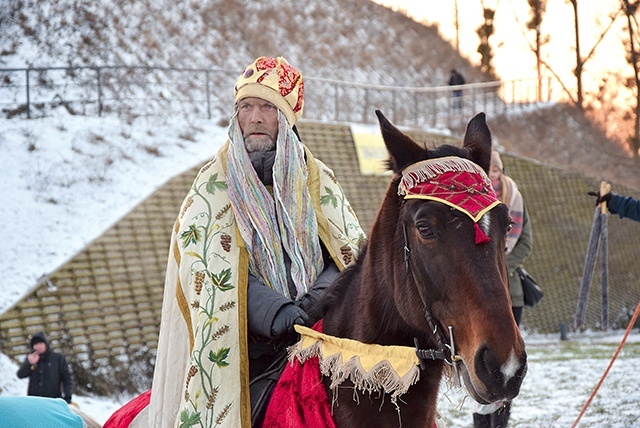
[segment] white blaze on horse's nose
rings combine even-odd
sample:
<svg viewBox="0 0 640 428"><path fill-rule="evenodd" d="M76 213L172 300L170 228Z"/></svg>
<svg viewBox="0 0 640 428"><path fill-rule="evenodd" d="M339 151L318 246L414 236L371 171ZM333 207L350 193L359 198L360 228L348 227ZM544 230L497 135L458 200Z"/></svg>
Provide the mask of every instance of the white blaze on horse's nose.
<svg viewBox="0 0 640 428"><path fill-rule="evenodd" d="M514 377L518 370L520 369L521 365L516 355L515 350L512 349L508 359L501 367L501 371L504 376L504 383L506 388L507 383L510 379Z"/></svg>
<svg viewBox="0 0 640 428"><path fill-rule="evenodd" d="M491 223L490 215L489 211L482 216L478 222L479 226L484 233L488 236L489 236L489 232Z"/></svg>

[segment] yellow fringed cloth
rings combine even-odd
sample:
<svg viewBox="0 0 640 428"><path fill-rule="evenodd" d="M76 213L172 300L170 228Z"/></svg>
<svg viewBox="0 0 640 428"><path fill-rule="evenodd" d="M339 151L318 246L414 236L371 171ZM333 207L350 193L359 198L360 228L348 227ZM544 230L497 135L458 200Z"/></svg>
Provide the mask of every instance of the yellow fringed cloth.
<svg viewBox="0 0 640 428"><path fill-rule="evenodd" d="M283 428L336 428L327 394L321 379L321 374L330 378L335 400L338 387L346 380L352 381L355 389L365 392L381 392L390 395L393 403L398 406L397 399L419 380L419 361L414 348L401 346L385 346L373 344L365 344L354 340L334 337L322 333L324 321L320 320L311 329L303 326L295 326L296 331L301 335L300 341L289 348L289 361L274 391L265 417L264 426ZM437 414L432 428L445 428L445 424Z"/></svg>
<svg viewBox="0 0 640 428"><path fill-rule="evenodd" d="M166 278L159 340L150 405L132 422L131 427L160 428L181 426L251 427L249 388L246 311L248 270L248 253L236 225L226 186L226 154L230 146L228 141L210 162L201 169L183 203L173 230ZM340 270L352 262L364 235L356 217L332 171L319 161L305 147L308 172L307 182L318 224L319 236Z"/></svg>
<svg viewBox="0 0 640 428"><path fill-rule="evenodd" d="M366 392L381 392L389 394L393 403L413 385L419 380L420 371L419 366L420 362L416 354L415 348L402 346L386 346L374 344L366 344L352 339L340 338L324 334L314 329L321 328L321 322L313 329L302 326L295 326L296 331L301 335L300 341L289 349L289 358L291 362L294 358L303 363L309 358L318 357L320 361L320 369L323 375L331 379L330 389L336 390L345 380L351 381L357 389Z"/></svg>

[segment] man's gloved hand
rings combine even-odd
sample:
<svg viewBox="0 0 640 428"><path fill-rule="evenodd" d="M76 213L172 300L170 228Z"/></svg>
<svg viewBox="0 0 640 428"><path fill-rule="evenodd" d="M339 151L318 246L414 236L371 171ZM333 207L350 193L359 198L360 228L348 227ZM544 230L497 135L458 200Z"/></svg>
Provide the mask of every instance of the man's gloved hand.
<svg viewBox="0 0 640 428"><path fill-rule="evenodd" d="M273 320L271 328L271 333L274 338L279 338L294 334L294 325L307 325L310 321L309 317L306 312L297 306L292 302L281 307L276 314Z"/></svg>
<svg viewBox="0 0 640 428"><path fill-rule="evenodd" d="M317 299L319 297L315 296L312 296L312 294L308 292L303 295L299 300L294 300L294 304L303 310L303 311L308 312L310 305L314 303Z"/></svg>
<svg viewBox="0 0 640 428"><path fill-rule="evenodd" d="M596 196L597 197L596 202L596 206L603 202L607 205L608 205L608 203L611 198L611 193L609 192L605 193L607 194L602 195L601 196L599 192L593 192L591 191L587 193L592 196Z"/></svg>

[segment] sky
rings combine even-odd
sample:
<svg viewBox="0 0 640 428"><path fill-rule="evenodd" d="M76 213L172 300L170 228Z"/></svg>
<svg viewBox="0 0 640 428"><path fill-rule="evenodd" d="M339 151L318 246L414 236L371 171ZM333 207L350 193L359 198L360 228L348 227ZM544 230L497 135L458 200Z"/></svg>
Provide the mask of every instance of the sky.
<svg viewBox="0 0 640 428"><path fill-rule="evenodd" d="M172 177L209 159L225 138L226 130L215 125L217 120L150 119L138 118L128 123L113 117L94 118L69 116L61 113L54 117L30 120L0 119L0 178L3 186L0 195L0 217L4 219L2 256L0 260L0 311L4 311L29 291L39 277L57 268L115 223L131 209ZM556 335L531 334L522 326L529 357L529 370L520 394L513 406L510 427L542 428L571 426L608 365L623 336L622 330L605 333L588 331L569 335L569 340L563 341ZM637 374L640 370L640 333L635 329L578 427L603 427L622 428L640 426L640 390L637 386ZM463 391L443 384L438 408L447 427L469 427L474 406ZM80 409L102 423L131 396L98 397L74 394L74 401ZM27 381L16 379L17 364L0 353L0 395L26 395Z"/></svg>
<svg viewBox="0 0 640 428"><path fill-rule="evenodd" d="M530 49L523 31L529 18L529 8L527 0L484 0L485 7L496 8L495 34L490 38L494 54L493 64L499 76L504 80L536 77L535 56ZM479 42L476 30L483 21L482 0L373 0L378 3L404 11L417 21L438 25L441 35L455 46L455 5L458 4L459 44L461 53L476 64L480 64L480 55L476 52ZM550 35L549 43L543 48L543 56L568 87L576 88L573 73L575 66L575 36L573 8L568 0L548 0L546 12L541 27L541 33ZM613 28L607 34L585 66L585 87L594 91L602 76L613 70L623 68L630 71L620 37L626 19L618 18ZM620 0L579 1L578 9L579 17L581 54L585 58L596 43L602 30L609 24L608 14L619 7ZM528 30L528 38L533 43L533 32Z"/></svg>

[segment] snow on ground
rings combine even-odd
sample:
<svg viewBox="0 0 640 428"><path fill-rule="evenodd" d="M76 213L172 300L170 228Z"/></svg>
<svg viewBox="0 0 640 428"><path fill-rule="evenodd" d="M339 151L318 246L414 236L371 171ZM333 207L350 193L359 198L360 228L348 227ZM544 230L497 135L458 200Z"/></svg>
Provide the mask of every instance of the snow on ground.
<svg viewBox="0 0 640 428"><path fill-rule="evenodd" d="M49 273L69 259L170 178L208 159L225 139L226 129L215 125L215 120L158 119L140 118L126 122L113 117L101 118L60 116L46 119L22 120L0 119L0 216L4 221L0 268L0 313L6 310L28 292L42 275ZM607 333L589 332L571 334L567 342L554 335L525 334L529 356L529 370L519 397L514 402L510 427L571 427L607 367L624 334L621 330ZM578 427L640 427L640 392L637 381L640 370L640 336L635 329ZM470 427L473 406L461 390L449 390L444 383L438 406L448 427ZM91 397L75 395L74 400L83 411L102 423L131 397ZM26 395L27 381L15 377L18 366L5 355L0 354L0 395Z"/></svg>

